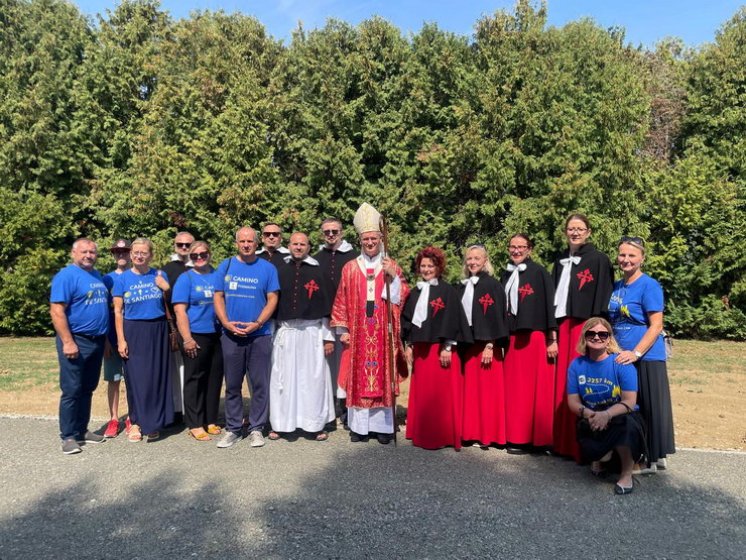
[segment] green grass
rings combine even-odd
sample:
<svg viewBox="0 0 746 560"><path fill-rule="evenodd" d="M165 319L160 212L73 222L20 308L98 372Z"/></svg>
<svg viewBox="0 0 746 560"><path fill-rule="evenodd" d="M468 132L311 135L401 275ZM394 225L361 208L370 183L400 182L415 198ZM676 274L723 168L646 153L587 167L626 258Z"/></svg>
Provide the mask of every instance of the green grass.
<svg viewBox="0 0 746 560"><path fill-rule="evenodd" d="M16 338L0 337L0 391L21 391L29 387L52 383L57 385L59 372L54 338L46 337Z"/></svg>

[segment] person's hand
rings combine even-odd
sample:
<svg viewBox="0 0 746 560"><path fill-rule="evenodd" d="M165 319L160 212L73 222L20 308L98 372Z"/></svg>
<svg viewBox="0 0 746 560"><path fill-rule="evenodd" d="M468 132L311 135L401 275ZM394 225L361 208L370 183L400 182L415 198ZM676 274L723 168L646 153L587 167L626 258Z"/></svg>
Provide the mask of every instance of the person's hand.
<svg viewBox="0 0 746 560"><path fill-rule="evenodd" d="M197 357L200 347L193 338L183 343L184 350L188 357L192 358L192 359Z"/></svg>
<svg viewBox="0 0 746 560"><path fill-rule="evenodd" d="M638 360L637 356L635 355L633 351L620 351L615 360L615 362L621 364L632 364Z"/></svg>
<svg viewBox="0 0 746 560"><path fill-rule="evenodd" d="M334 343L330 341L325 341L324 344L324 355L326 356L330 356L334 351Z"/></svg>
<svg viewBox="0 0 746 560"><path fill-rule="evenodd" d="M259 330L262 326L258 321L253 321L246 324L244 330L244 334L247 335L255 331Z"/></svg>
<svg viewBox="0 0 746 560"><path fill-rule="evenodd" d="M155 283L162 291L166 291L170 289L170 287L161 270L158 270L156 274Z"/></svg>
<svg viewBox="0 0 746 560"><path fill-rule="evenodd" d="M407 364L411 369L411 367L413 363L413 347L411 346L406 346L404 350L404 356Z"/></svg>
<svg viewBox="0 0 746 560"><path fill-rule="evenodd" d="M350 342L350 335L349 333L345 333L340 335L340 340L345 346L349 346Z"/></svg>
<svg viewBox="0 0 746 560"><path fill-rule="evenodd" d="M118 344L118 350L120 357L124 359L128 359L128 345L126 341L120 341Z"/></svg>
<svg viewBox="0 0 746 560"><path fill-rule="evenodd" d="M229 321L227 325L225 325L226 329L233 334L237 336L246 336L250 331L247 330L247 324L242 322Z"/></svg>
<svg viewBox="0 0 746 560"><path fill-rule="evenodd" d="M392 278L396 277L396 268L393 260L389 257L385 257L382 262L382 267L385 272Z"/></svg>
<svg viewBox="0 0 746 560"><path fill-rule="evenodd" d="M68 359L73 360L78 358L79 354L79 349L77 345L73 339L71 341L63 343L62 348L63 355Z"/></svg>
<svg viewBox="0 0 746 560"><path fill-rule="evenodd" d="M609 412L604 411L595 411L589 418L589 423L592 430L597 431L601 431L607 428L610 418Z"/></svg>
<svg viewBox="0 0 746 560"><path fill-rule="evenodd" d="M558 353L558 344L556 341L552 341L547 345L546 350L548 359L553 360L557 357Z"/></svg>
<svg viewBox="0 0 746 560"><path fill-rule="evenodd" d="M481 361L482 366L488 368L491 364L493 359L494 353L494 347L489 347L485 346L484 351L483 349Z"/></svg>
<svg viewBox="0 0 746 560"><path fill-rule="evenodd" d="M452 355L452 351L444 348L440 352L440 363L443 368L447 368L450 366L451 362Z"/></svg>

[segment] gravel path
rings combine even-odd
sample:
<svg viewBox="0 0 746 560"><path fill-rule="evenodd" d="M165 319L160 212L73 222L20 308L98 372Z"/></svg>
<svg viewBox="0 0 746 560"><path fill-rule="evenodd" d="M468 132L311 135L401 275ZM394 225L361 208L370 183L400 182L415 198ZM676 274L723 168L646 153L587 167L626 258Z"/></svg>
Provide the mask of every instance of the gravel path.
<svg viewBox="0 0 746 560"><path fill-rule="evenodd" d="M424 451L400 441L399 447L349 443L346 432L336 431L325 444L308 440L269 442L264 448L251 449L245 440L227 451L188 439L185 431L169 433L159 442L132 444L121 436L102 445L87 445L81 454L66 457L60 452L55 420L1 417L0 422L0 556L1 560L89 558L143 559L168 558L548 558L746 558L746 454L681 451L670 459L668 472L643 478L631 496L614 496L612 483L595 480L584 467L550 456L511 456L500 450Z"/></svg>

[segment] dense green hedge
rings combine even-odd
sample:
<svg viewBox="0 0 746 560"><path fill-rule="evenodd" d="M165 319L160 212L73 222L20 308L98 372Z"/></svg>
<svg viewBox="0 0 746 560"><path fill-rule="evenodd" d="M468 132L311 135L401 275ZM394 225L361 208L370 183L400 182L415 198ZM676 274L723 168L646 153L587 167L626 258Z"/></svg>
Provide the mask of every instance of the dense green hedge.
<svg viewBox="0 0 746 560"><path fill-rule="evenodd" d="M65 262L70 241L81 233L106 242L118 236L150 235L164 254L175 230L186 228L216 244L219 255L228 255L235 226L273 220L291 229L316 230L321 216L339 215L348 223L360 201L369 200L391 218L394 254L405 263L426 243L442 244L451 258L450 274L455 277L464 244L485 241L497 262L503 262L508 233L525 230L535 237L537 259L547 264L563 246L562 220L572 209L586 212L595 224L594 241L611 254L621 233L643 235L651 244L647 270L662 282L668 299L667 324L677 335L746 339L746 212L746 10L739 11L719 32L715 43L693 51L670 39L650 51L626 45L623 33L583 19L555 29L546 25L546 7L519 0L513 12L498 12L475 23L473 37L456 36L429 24L410 37L377 17L355 27L335 20L316 32L297 29L288 45L269 37L261 23L247 16L205 12L174 22L153 0L125 1L104 19L89 22L71 4L58 0L0 0L0 333L26 334L50 331L45 301L51 273Z"/></svg>

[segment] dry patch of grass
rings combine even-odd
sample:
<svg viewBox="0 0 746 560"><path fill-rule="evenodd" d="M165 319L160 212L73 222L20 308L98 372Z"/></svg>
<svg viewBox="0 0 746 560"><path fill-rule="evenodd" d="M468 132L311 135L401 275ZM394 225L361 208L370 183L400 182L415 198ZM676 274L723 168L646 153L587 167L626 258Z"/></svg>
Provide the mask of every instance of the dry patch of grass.
<svg viewBox="0 0 746 560"><path fill-rule="evenodd" d="M677 446L746 450L746 416L742 412L746 407L746 343L718 341L708 342L677 340L668 368L673 402ZM0 338L0 413L43 415L56 415L59 402L58 369L54 338ZM93 416L100 418L107 418L106 384L102 381L94 396ZM406 406L408 383L404 383L399 401L399 406ZM120 413L126 414L126 402L122 394Z"/></svg>

